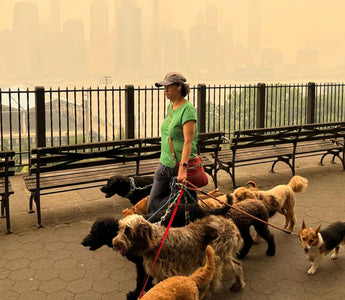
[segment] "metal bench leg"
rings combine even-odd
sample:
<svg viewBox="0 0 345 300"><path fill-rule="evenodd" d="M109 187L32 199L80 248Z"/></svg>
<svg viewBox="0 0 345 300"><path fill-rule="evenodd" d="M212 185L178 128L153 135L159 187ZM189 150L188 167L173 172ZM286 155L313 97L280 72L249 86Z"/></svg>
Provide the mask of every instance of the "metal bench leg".
<svg viewBox="0 0 345 300"><path fill-rule="evenodd" d="M287 164L290 168L293 176L295 175L295 160L292 156L292 158L288 157L278 157L277 160L274 161L271 167L270 173L271 171L271 173L275 173L274 168L277 162L281 161ZM292 164L290 163L290 159L292 159Z"/></svg>
<svg viewBox="0 0 345 300"><path fill-rule="evenodd" d="M40 197L40 192L36 192L34 196L35 206L36 204L37 216L37 227L39 228L43 227L41 220L41 214Z"/></svg>
<svg viewBox="0 0 345 300"><path fill-rule="evenodd" d="M4 206L6 213L6 220L7 232L8 234L12 233L11 229L10 220L9 203L9 196L5 196L3 199L2 203Z"/></svg>
<svg viewBox="0 0 345 300"><path fill-rule="evenodd" d="M28 213L34 213L35 211L33 209L34 192L31 192L29 202L29 209Z"/></svg>
<svg viewBox="0 0 345 300"><path fill-rule="evenodd" d="M233 188L235 189L237 188L235 180L235 167L234 164L231 168L231 172L229 167L229 174L232 180L233 184Z"/></svg>
<svg viewBox="0 0 345 300"><path fill-rule="evenodd" d="M322 166L325 164L323 162L324 158L330 153L327 153L323 154L320 160L320 163L318 163ZM336 156L338 155L334 154L332 159L332 163L336 163L334 162L335 156Z"/></svg>
<svg viewBox="0 0 345 300"><path fill-rule="evenodd" d="M214 175L212 176L216 190L218 187L217 176L218 170L216 167L213 172L214 172Z"/></svg>
<svg viewBox="0 0 345 300"><path fill-rule="evenodd" d="M1 218L4 218L5 216L5 209L4 202L4 198L2 195L1 204Z"/></svg>

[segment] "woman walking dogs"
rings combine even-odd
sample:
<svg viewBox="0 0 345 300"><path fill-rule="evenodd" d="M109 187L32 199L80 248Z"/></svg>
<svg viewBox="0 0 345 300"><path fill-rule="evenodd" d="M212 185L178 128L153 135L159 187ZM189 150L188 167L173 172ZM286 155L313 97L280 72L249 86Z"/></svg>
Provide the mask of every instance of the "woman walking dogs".
<svg viewBox="0 0 345 300"><path fill-rule="evenodd" d="M177 182L184 183L187 177L187 165L189 159L197 156L197 140L198 136L196 124L197 118L196 110L192 104L185 98L189 91L189 86L186 82L186 78L181 74L177 72L171 72L166 75L162 81L155 83L156 87L164 86L164 91L166 96L170 101L168 107L167 114L161 126L161 150L160 163L155 173L154 180L148 204L148 213L153 213L163 205L168 199L171 192L170 182L173 177L177 176Z"/></svg>

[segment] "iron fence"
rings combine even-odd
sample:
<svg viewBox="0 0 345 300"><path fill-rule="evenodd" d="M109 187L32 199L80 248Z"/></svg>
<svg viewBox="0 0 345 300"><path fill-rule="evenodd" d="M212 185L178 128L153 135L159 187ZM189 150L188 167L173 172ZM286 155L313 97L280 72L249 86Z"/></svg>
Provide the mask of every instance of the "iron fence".
<svg viewBox="0 0 345 300"><path fill-rule="evenodd" d="M162 122L165 116L168 102L162 88L133 86L129 85L124 87L84 88L69 88L24 90L18 89L0 90L0 150L16 150L16 162L19 167L29 165L29 153L31 148L44 145L52 146L121 139L133 137L137 138L159 136ZM286 126L299 124L344 121L344 84L310 84L232 85L204 85L192 86L188 98L198 110L199 131L225 131L230 137L235 130L262 127Z"/></svg>

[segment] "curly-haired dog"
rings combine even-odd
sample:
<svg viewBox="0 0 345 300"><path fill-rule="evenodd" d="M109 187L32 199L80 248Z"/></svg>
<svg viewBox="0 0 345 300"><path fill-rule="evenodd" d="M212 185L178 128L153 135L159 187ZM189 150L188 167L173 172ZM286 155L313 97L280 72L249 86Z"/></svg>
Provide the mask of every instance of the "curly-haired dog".
<svg viewBox="0 0 345 300"><path fill-rule="evenodd" d="M101 218L95 221L91 228L90 233L85 237L81 243L84 247L89 247L89 250L94 251L105 245L112 248L112 239L118 234L119 228L118 220L112 217L108 217L104 218ZM136 272L137 276L136 281L136 288L132 291L127 294L127 300L137 300L143 285L146 276L146 272L143 265L143 258L137 255L135 250L133 251L127 251L126 257L129 261L133 262L136 266ZM153 277L149 278L145 291L149 290L153 285Z"/></svg>
<svg viewBox="0 0 345 300"><path fill-rule="evenodd" d="M130 202L134 205L139 201L150 194L153 182L153 176L135 176L131 177L119 175L116 175L109 178L104 186L102 186L100 190L104 193L106 198L112 197L113 195L117 194L124 198L128 198Z"/></svg>
<svg viewBox="0 0 345 300"><path fill-rule="evenodd" d="M257 220L241 212L236 210L239 209L260 219L267 222L269 217L268 211L265 205L260 201L256 199L247 199L240 202L234 204L231 206L235 209L230 209L225 216L227 218L231 218L238 228L240 232L244 242L244 244L237 257L240 258L244 258L249 251L253 243L253 240L250 234L250 227L253 226L258 234L263 238L264 238L268 245L268 247L266 251L266 255L270 256L274 256L276 248L275 245L274 238L268 227L268 225ZM232 205L232 196L230 193L228 196L228 203Z"/></svg>
<svg viewBox="0 0 345 300"><path fill-rule="evenodd" d="M301 192L305 190L308 184L308 180L305 178L297 175L293 176L287 185L278 185L271 189L266 191L260 190L255 191L255 188L248 189L243 187L237 188L233 193L234 198L234 202L238 202L248 198L256 198L264 201L270 211L270 215L274 214L275 209L278 208L278 212L284 215L285 219L284 228L287 228L288 231L292 231L296 222L295 211L295 193ZM274 198L273 200L272 195ZM277 205L276 200L278 203Z"/></svg>
<svg viewBox="0 0 345 300"><path fill-rule="evenodd" d="M341 244L345 245L345 222L338 221L331 224L324 229L320 230L321 225L314 229L305 227L306 226L303 220L302 228L299 232L299 238L301 242L308 260L312 263L311 267L307 271L308 274L314 274L319 266L324 256L325 256L333 250L333 254L331 256L332 259L336 259L338 256L338 252Z"/></svg>
<svg viewBox="0 0 345 300"><path fill-rule="evenodd" d="M242 239L239 231L233 222L220 216L208 216L180 228L170 228L167 237L156 262L151 275L159 281L161 281L169 277L179 275L188 276L204 263L206 245L210 244L215 252L216 265L213 279L202 292L203 297L221 289L223 272L227 270L231 272L231 287L238 290L244 286L244 278L243 274L242 263L234 258L236 254L242 246ZM120 229L118 234L113 240L113 248L122 255L126 255L127 252L136 249L138 255L143 256L145 269L150 270L166 230L165 227L152 224L139 215L131 215L119 221L119 225Z"/></svg>
<svg viewBox="0 0 345 300"><path fill-rule="evenodd" d="M88 247L92 251L96 250L105 245L112 248L112 239L118 234L119 228L119 223L117 219L113 217L108 217L104 218L101 218L95 221L91 228L90 232L81 242L83 246ZM210 214L221 215L225 215L229 209L228 207L213 210L206 212L195 204L187 204L181 204L179 205L174 219L172 225L174 227L181 227L186 225L186 212L189 212L189 220L193 221L197 219L202 218ZM126 255L127 259L136 264L137 277L136 280L136 288L134 291L127 293L127 299L137 300L143 284L146 274L145 270L143 266L143 261L142 257L137 255L135 251ZM151 222L157 222L161 220L162 225L167 226L175 206L172 206L170 211L162 221L161 218L165 215L166 211L162 211L152 217L153 214L145 215L145 219L150 219ZM151 278L147 286L147 290L153 286Z"/></svg>
<svg viewBox="0 0 345 300"><path fill-rule="evenodd" d="M159 300L199 300L199 289L207 285L211 280L213 276L215 265L214 251L211 246L208 245L206 249L206 261L205 266L199 268L188 277L184 276L174 276L164 280L160 282L154 287L147 292L142 298L142 300L150 300L154 299Z"/></svg>

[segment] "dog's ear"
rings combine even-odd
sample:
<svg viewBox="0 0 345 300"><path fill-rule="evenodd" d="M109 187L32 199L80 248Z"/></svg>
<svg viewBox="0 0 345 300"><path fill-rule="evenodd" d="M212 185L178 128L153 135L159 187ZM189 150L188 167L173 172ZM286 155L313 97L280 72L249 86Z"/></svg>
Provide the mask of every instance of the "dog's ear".
<svg viewBox="0 0 345 300"><path fill-rule="evenodd" d="M227 194L226 199L227 197L227 202L229 205L233 205L233 199L234 201L233 196L232 194Z"/></svg>
<svg viewBox="0 0 345 300"><path fill-rule="evenodd" d="M321 227L321 225L320 225L314 230L316 234L317 233L318 233Z"/></svg>
<svg viewBox="0 0 345 300"><path fill-rule="evenodd" d="M151 245L151 243L153 238L153 234L151 224L147 222L143 222L145 223L141 223L139 227L138 225L136 228L137 239L148 244L149 248Z"/></svg>
<svg viewBox="0 0 345 300"><path fill-rule="evenodd" d="M302 225L302 229L305 229L306 227L304 220L303 219Z"/></svg>

